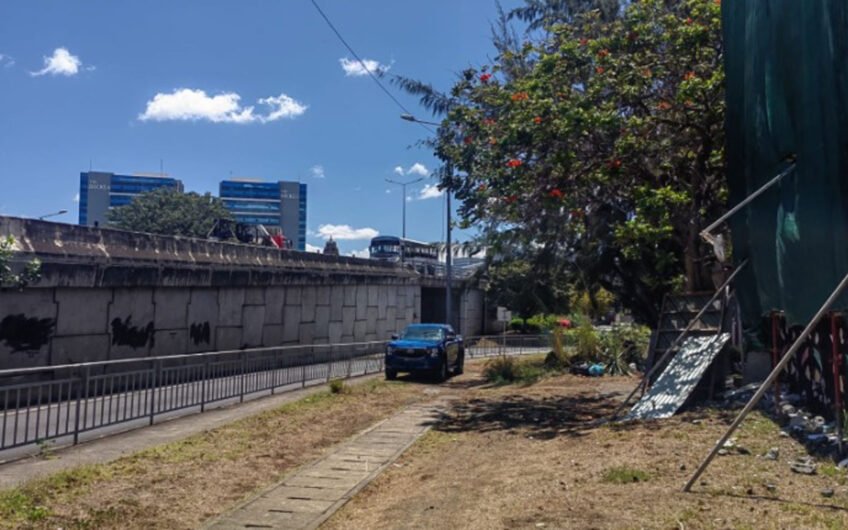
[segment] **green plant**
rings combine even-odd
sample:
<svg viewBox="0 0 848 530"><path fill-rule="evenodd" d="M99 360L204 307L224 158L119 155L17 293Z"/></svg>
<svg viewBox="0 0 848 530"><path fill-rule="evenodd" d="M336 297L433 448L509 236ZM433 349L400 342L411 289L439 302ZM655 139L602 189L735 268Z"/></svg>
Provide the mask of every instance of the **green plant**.
<svg viewBox="0 0 848 530"><path fill-rule="evenodd" d="M483 374L484 378L491 383L501 385L517 383L526 385L534 383L544 376L547 371L543 359L527 359L519 360L513 357L502 356L491 360L484 365Z"/></svg>
<svg viewBox="0 0 848 530"><path fill-rule="evenodd" d="M339 394L348 393L350 390L348 386L345 383L343 379L334 379L330 381L329 387L332 394Z"/></svg>
<svg viewBox="0 0 848 530"><path fill-rule="evenodd" d="M618 484L625 484L637 482L644 482L650 479L650 475L648 473L641 470L624 466L617 466L606 470L601 478L603 482Z"/></svg>
<svg viewBox="0 0 848 530"><path fill-rule="evenodd" d="M10 235L0 240L0 287L7 285L12 285L20 289L39 279L41 274L41 262L36 257L24 265L22 270L16 272L11 263L13 257L15 252L14 248L16 240Z"/></svg>
<svg viewBox="0 0 848 530"><path fill-rule="evenodd" d="M627 375L630 371L629 363L641 364L645 358L649 341L650 331L647 327L635 325L615 325L609 331L605 331L599 334L600 350L600 361L606 365L609 373L615 375Z"/></svg>
<svg viewBox="0 0 848 530"><path fill-rule="evenodd" d="M582 360L587 361L596 360L600 351L601 342L598 334L591 322L585 320L582 324L575 329L573 334L575 341L576 354Z"/></svg>

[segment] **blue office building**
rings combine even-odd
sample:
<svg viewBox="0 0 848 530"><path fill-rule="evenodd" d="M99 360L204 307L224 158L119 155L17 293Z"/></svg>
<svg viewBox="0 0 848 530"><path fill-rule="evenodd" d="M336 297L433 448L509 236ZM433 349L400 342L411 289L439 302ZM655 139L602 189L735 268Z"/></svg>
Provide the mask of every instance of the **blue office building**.
<svg viewBox="0 0 848 530"><path fill-rule="evenodd" d="M110 209L128 204L138 195L163 187L172 188L183 192L183 185L180 180L160 175L137 174L133 175L120 175L112 173L91 171L80 173L79 204L79 224L91 226L105 226L108 222L107 214Z"/></svg>
<svg viewBox="0 0 848 530"><path fill-rule="evenodd" d="M297 182L267 182L255 179L231 179L220 182L219 195L227 209L231 211L237 222L253 225L262 225L271 233L280 232L291 241L294 249L305 251L306 245L307 185Z"/></svg>

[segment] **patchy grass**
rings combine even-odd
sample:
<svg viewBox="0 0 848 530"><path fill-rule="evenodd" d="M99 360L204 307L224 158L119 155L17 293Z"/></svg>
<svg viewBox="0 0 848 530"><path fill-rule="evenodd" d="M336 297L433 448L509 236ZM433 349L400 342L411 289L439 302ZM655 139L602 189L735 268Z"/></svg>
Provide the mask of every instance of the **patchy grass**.
<svg viewBox="0 0 848 530"><path fill-rule="evenodd" d="M330 381L329 388L331 394L337 394L348 393L350 390L343 379L335 379Z"/></svg>
<svg viewBox="0 0 848 530"><path fill-rule="evenodd" d="M486 380L495 385L506 385L510 384L529 385L535 383L545 376L559 371L549 367L546 363L544 357L534 356L521 359L513 357L498 357L487 362L483 369L483 376Z"/></svg>
<svg viewBox="0 0 848 530"><path fill-rule="evenodd" d="M637 382L629 377L586 378L553 374L526 386L488 384L477 367L447 384L468 390L433 427L434 435L423 438L427 448L417 444L324 524L325 530L356 528L396 529L399 521L409 528L586 528L607 529L634 528L715 529L848 528L848 492L839 473L823 461L818 462L820 474L809 476L792 473L786 462L807 452L796 439L781 437L779 426L760 413L752 413L739 432L739 444L752 450L752 454L733 453L716 458L689 494L681 491L683 486L738 411L700 408L662 421L630 422L593 427L593 421L607 416ZM761 458L756 446L779 448L781 457L777 462ZM835 489L833 498L821 495L825 488Z"/></svg>
<svg viewBox="0 0 848 530"><path fill-rule="evenodd" d="M649 480L650 476L647 472L625 466L617 466L606 470L603 474L601 480L604 482L614 484L628 484L632 483L645 482Z"/></svg>
<svg viewBox="0 0 848 530"><path fill-rule="evenodd" d="M423 385L373 380L359 385L345 385L343 392L324 391L216 429L194 435L183 440L151 448L106 464L83 466L30 482L20 487L0 492L0 528L193 528L223 511L257 489L273 483L290 470L318 457L322 450L343 440L399 409L424 398Z"/></svg>

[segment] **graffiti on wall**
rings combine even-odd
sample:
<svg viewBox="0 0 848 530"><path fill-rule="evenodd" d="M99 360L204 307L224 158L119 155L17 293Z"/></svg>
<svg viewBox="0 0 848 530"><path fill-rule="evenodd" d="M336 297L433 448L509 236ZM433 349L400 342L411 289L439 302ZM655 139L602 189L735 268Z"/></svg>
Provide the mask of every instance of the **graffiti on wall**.
<svg viewBox="0 0 848 530"><path fill-rule="evenodd" d="M132 315L123 320L119 318L114 318L111 323L112 337L112 344L120 346L129 346L134 349L141 348L147 346L154 347L154 326L152 322L142 327L132 325Z"/></svg>
<svg viewBox="0 0 848 530"><path fill-rule="evenodd" d="M7 315L0 323L0 339L11 349L12 353L26 351L35 353L48 343L52 329L55 325L55 320L50 318L27 317L23 314Z"/></svg>
<svg viewBox="0 0 848 530"><path fill-rule="evenodd" d="M194 344L196 346L202 343L209 344L211 339L211 331L209 321L202 323L194 323L190 325L189 333L190 337Z"/></svg>

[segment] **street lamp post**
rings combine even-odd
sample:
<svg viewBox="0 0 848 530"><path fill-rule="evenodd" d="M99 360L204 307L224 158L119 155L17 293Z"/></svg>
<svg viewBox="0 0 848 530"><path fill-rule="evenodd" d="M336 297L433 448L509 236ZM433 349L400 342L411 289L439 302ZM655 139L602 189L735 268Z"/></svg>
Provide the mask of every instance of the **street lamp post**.
<svg viewBox="0 0 848 530"><path fill-rule="evenodd" d="M38 217L38 220L43 220L52 217L65 214L68 213L68 210L64 209L59 210L59 211L43 215Z"/></svg>
<svg viewBox="0 0 848 530"><path fill-rule="evenodd" d="M391 179L386 178L385 180L389 183L401 186L402 190L402 238L405 239L406 237L406 201L407 203L406 187L413 184L417 183L423 180L424 177L405 182L395 181Z"/></svg>
<svg viewBox="0 0 848 530"><path fill-rule="evenodd" d="M446 323L452 326L452 235L451 190L450 179L449 184L445 189L446 199L446 260L445 264L446 282L446 290L445 288L446 300L445 310L446 316ZM442 124L420 120L410 114L402 114L400 119L438 127ZM453 174L452 166L449 162L446 167L447 174L452 180Z"/></svg>

